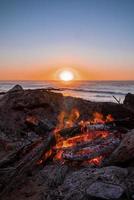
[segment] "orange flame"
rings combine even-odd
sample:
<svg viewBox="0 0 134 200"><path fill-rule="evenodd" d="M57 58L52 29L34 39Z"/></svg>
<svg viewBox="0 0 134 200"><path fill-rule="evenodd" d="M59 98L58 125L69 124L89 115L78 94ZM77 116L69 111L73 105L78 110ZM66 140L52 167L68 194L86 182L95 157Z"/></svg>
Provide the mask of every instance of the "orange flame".
<svg viewBox="0 0 134 200"><path fill-rule="evenodd" d="M113 117L110 114L104 117L102 114L97 112L93 113L93 118L92 120L84 121L83 120L78 123L77 119L78 120L80 116L80 115L78 110L74 108L70 113L68 113L64 111L61 112L58 117L58 124L54 132L55 133L56 141L56 146L53 148L56 150L56 154L54 158L54 160L56 160L64 162L64 160L62 157L63 154L65 149L77 146L78 144L82 144L84 142L86 143L91 141L98 137L101 138L106 138L108 137L110 133L107 131L98 131L85 129L85 127L92 125L99 124L104 124L104 123L113 121ZM66 139L62 138L60 134L59 133L60 130L64 128L68 128L72 127L77 123L81 126L81 130L79 134L79 135ZM86 161L87 163L92 164L99 165L104 157L100 156L93 159ZM43 156L39 162L38 160L38 164L42 164L44 159L45 160L51 156L52 152L51 150L46 153ZM86 149L84 151L83 149L79 151L80 154L85 153ZM90 153L91 152L90 148L89 150L87 149L88 152L86 153Z"/></svg>
<svg viewBox="0 0 134 200"><path fill-rule="evenodd" d="M58 122L57 129L59 129L59 130L63 128L67 128L72 127L79 117L80 115L78 110L74 108L74 109L71 110L71 113L68 113L64 111L61 112L58 117Z"/></svg>
<svg viewBox="0 0 134 200"><path fill-rule="evenodd" d="M94 118L92 122L95 124L98 123L104 123L105 122L104 117L101 113L95 112L94 114L93 112L93 116Z"/></svg>
<svg viewBox="0 0 134 200"><path fill-rule="evenodd" d="M106 116L106 122L112 122L114 119L111 114L110 114Z"/></svg>

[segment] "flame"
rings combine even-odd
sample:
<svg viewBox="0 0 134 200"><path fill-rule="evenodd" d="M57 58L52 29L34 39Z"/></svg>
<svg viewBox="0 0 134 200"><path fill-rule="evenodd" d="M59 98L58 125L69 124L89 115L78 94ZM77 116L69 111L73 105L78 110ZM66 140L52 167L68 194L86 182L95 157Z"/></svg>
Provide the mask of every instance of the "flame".
<svg viewBox="0 0 134 200"><path fill-rule="evenodd" d="M74 108L74 109L71 110L71 113L68 113L64 111L61 112L58 117L58 124L56 128L57 129L61 130L63 128L68 128L73 126L79 117L80 115L78 110Z"/></svg>
<svg viewBox="0 0 134 200"><path fill-rule="evenodd" d="M104 117L102 114L97 112L93 113L93 115L92 119L86 121L82 120L79 123L78 120L80 116L80 115L79 111L75 108L70 111L72 112L67 112L63 111L59 114L58 119L58 123L54 131L55 136L56 140L56 144L55 147L44 154L38 162L38 164L42 164L44 160L45 160L51 156L52 155L52 151L53 149L56 153L56 154L53 159L55 161L59 161L63 163L65 162L62 156L66 148L68 151L70 147L70 149L73 147L77 147L77 145L81 145L82 144L87 145L88 141L89 143L91 142L95 139L98 138L107 139L105 138L109 137L110 133L109 131L105 131L101 130L99 131L88 129L87 127L91 125L102 124L102 125L106 123L106 122L110 122L114 120L111 114L108 115ZM67 139L63 138L60 134L60 130L66 128L70 128L77 124L81 127L80 133L76 136L72 136L72 137ZM84 162L91 164L98 165L101 163L104 156L100 156L95 158ZM76 153L80 154L89 153L89 154L93 151L90 149L83 148ZM36 120L30 117L29 120L35 123L37 121Z"/></svg>
<svg viewBox="0 0 134 200"><path fill-rule="evenodd" d="M72 137L65 140L66 139L62 139L58 141L60 142L57 142L56 147L56 149L58 149L70 147L75 146L79 143L86 142L88 142L98 137L105 138L109 135L109 132L107 131L91 131L88 133L84 133L77 136Z"/></svg>
<svg viewBox="0 0 134 200"><path fill-rule="evenodd" d="M107 131L93 131L86 129L84 129L88 126L95 124L106 124L104 123L113 121L113 117L110 114L105 117L100 113L97 112L93 113L93 118L89 120L86 121L82 120L78 123L81 127L81 132L79 135L71 137L72 138L65 139L58 135L58 131L62 129L63 128L68 128L73 126L76 122L80 115L78 110L77 109L73 109L70 113L66 113L65 111L61 112L59 116L58 117L58 125L55 130L55 134L57 134L57 143L55 147L57 153L55 157L55 160L62 160L63 162L62 154L64 153L64 149L69 149L69 148L77 146L78 144L82 144L84 142L89 142L93 140L98 137L101 138L105 139L106 138L109 136L109 132ZM100 164L103 158L102 156L98 157L97 157L88 161L88 163L98 165ZM85 153L86 150L82 150L78 152L81 153L79 154ZM87 150L87 153L90 153L91 150Z"/></svg>
<svg viewBox="0 0 134 200"><path fill-rule="evenodd" d="M112 122L114 119L111 114L108 114L106 117L106 122Z"/></svg>
<svg viewBox="0 0 134 200"><path fill-rule="evenodd" d="M93 119L92 123L97 124L95 123L100 123L104 124L105 123L104 118L104 116L100 113L97 112L93 113L93 115L94 119Z"/></svg>

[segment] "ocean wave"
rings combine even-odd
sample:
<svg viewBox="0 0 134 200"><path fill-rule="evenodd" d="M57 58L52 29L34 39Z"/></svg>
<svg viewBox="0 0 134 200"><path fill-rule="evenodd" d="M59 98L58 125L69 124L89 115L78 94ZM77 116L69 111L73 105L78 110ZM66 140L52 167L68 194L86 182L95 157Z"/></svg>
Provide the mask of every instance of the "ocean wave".
<svg viewBox="0 0 134 200"><path fill-rule="evenodd" d="M69 88L59 88L59 90L64 90L62 91L67 90L69 90L78 92L91 93L105 94L118 95L122 95L123 96L127 94L124 92L120 92L116 91L118 92L114 91L110 91L98 90L91 90L83 89Z"/></svg>

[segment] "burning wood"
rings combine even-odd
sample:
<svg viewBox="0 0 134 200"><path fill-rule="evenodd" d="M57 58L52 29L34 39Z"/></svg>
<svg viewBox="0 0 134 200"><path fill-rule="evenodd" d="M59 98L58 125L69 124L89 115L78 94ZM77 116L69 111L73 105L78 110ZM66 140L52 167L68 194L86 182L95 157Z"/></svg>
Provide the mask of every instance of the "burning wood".
<svg viewBox="0 0 134 200"><path fill-rule="evenodd" d="M108 155L113 152L114 149L118 146L120 141L118 140L120 139L114 140L112 138L112 140L104 142L104 143L90 147L87 147L83 148L77 152L74 153L70 151L71 152L63 153L63 158L66 160L75 161L79 161L90 160L97 157L101 156Z"/></svg>
<svg viewBox="0 0 134 200"><path fill-rule="evenodd" d="M89 121L82 121L76 126L71 127L59 130L55 133L56 137L58 134L56 146L54 148L56 152L55 159L60 160L63 162L68 161L72 162L77 161L87 161L91 163L96 160L96 165L98 165L99 161L101 161L112 153L116 148L119 144L122 138L120 132L116 131L115 130L122 126L123 122L126 122L126 125L131 124L130 120L129 119L125 120L114 120L112 116L110 115L109 115L104 118L103 114L95 113L94 115L94 119L93 119Z"/></svg>
<svg viewBox="0 0 134 200"><path fill-rule="evenodd" d="M30 171L35 165L40 165L44 163L47 159L51 157L52 161L59 160L63 162L79 163L84 164L85 161L89 165L93 164L99 166L102 162L102 161L112 154L118 146L121 140L121 137L114 133L114 130L123 125L124 121L130 128L132 122L128 119L123 121L123 120L118 121L113 119L111 115L109 115L104 119L103 115L96 113L95 118L89 121L83 121L75 123L78 118L78 114L75 109L75 118L72 113L71 118L71 122L66 121L64 124L64 119L60 119L62 122L62 126L58 125L53 133L49 133L48 137L46 136L39 141L37 141L22 148L16 152L14 152L8 156L0 162L0 173L4 178L4 182L2 178L1 195L2 198L6 192L16 185L17 181L21 180L21 177L24 177L26 173ZM36 119L31 117L27 119L28 123L31 123L35 126L39 125ZM63 129L63 124L65 125ZM58 127L62 127L61 129Z"/></svg>

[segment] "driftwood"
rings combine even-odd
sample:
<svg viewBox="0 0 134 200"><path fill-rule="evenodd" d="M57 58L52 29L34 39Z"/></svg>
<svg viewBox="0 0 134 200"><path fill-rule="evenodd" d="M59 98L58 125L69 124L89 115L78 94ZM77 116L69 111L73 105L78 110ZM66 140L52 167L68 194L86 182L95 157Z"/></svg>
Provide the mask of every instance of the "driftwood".
<svg viewBox="0 0 134 200"><path fill-rule="evenodd" d="M113 97L119 105L120 103L121 105L121 99L119 97L119 101L114 95Z"/></svg>
<svg viewBox="0 0 134 200"><path fill-rule="evenodd" d="M79 161L90 160L96 157L100 157L99 156L112 153L119 144L120 140L119 139L113 140L114 139L107 141L109 142L104 142L103 144L92 146L94 147L90 147L84 148L79 151L74 153L75 152L71 151L63 153L63 158L66 160L75 161Z"/></svg>
<svg viewBox="0 0 134 200"><path fill-rule="evenodd" d="M18 152L16 152L16 157L14 152L11 156L12 165L10 167L10 163L9 161L10 159L7 159L7 161L9 165L5 168L1 168L0 170L0 174L2 178L0 181L0 194L1 200L4 196L4 195L12 189L15 188L19 181L20 183L21 179L24 179L26 174L35 166L37 161L39 160L43 153L44 153L49 150L51 146L55 141L54 135L52 134L49 135L47 140L41 141L33 145L33 144L27 148L25 148L25 151L22 151L22 155L20 155L20 150L18 154ZM13 162L15 158L16 158L16 162L12 163ZM4 166L6 162L4 161ZM1 166L3 166L2 164L1 162ZM10 156L8 157L10 158ZM18 160L17 158L18 156Z"/></svg>

